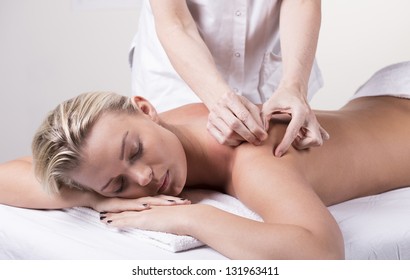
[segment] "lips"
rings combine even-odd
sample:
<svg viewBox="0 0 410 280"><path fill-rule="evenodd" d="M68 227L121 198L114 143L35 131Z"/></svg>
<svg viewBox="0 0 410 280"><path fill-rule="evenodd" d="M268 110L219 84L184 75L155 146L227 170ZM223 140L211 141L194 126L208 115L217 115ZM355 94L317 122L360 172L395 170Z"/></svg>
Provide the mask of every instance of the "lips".
<svg viewBox="0 0 410 280"><path fill-rule="evenodd" d="M157 193L160 194L164 193L168 188L169 184L169 171L167 171L163 178L162 182L158 189Z"/></svg>

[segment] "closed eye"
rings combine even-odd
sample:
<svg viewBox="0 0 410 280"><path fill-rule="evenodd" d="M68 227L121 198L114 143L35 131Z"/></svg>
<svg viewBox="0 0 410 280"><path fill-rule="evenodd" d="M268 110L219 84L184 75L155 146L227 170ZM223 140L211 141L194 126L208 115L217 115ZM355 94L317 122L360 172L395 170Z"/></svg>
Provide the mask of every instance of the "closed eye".
<svg viewBox="0 0 410 280"><path fill-rule="evenodd" d="M142 156L143 150L143 143L142 145L141 141L136 149L131 155L129 159L130 163L133 163Z"/></svg>
<svg viewBox="0 0 410 280"><path fill-rule="evenodd" d="M117 178L116 181L118 181L119 186L118 189L113 192L116 194L117 194L123 191L126 186L126 180L124 176L121 176Z"/></svg>

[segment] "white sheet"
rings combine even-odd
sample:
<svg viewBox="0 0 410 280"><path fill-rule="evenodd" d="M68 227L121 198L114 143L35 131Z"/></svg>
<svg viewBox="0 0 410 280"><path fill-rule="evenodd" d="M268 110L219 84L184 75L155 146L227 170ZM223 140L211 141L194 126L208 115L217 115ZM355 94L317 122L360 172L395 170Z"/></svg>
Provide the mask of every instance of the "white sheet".
<svg viewBox="0 0 410 280"><path fill-rule="evenodd" d="M410 187L406 187L377 195L351 200L328 208L336 219L342 231L344 237L346 258L351 259L410 259Z"/></svg>
<svg viewBox="0 0 410 280"><path fill-rule="evenodd" d="M226 259L221 254L206 246L201 247L182 252L175 253L165 250L142 238L131 234L110 230L93 221L82 220L72 215L66 210L35 210L23 209L0 205L0 215L2 222L0 226L0 259L143 259L147 260L160 259ZM328 208L340 225L345 241L346 259L410 259L410 187L372 196L351 200Z"/></svg>

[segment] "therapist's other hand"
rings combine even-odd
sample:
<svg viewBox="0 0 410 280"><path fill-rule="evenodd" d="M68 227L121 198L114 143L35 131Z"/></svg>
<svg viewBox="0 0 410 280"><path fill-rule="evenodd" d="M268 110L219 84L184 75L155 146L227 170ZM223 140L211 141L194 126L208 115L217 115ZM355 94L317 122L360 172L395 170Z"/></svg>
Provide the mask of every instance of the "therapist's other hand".
<svg viewBox="0 0 410 280"><path fill-rule="evenodd" d="M212 106L208 106L210 111L208 119L207 128L211 135L221 144L232 146L236 146L245 141L257 145L267 138L267 133L264 128L263 121L260 114L260 109L254 104L244 97L236 94L232 92L228 92L219 99L217 103Z"/></svg>
<svg viewBox="0 0 410 280"><path fill-rule="evenodd" d="M291 118L290 122L287 128L284 136L282 140L275 150L274 155L278 157L282 156L289 148L291 144L297 149L304 149L322 145L324 141L329 139L329 134L320 125L314 113L311 109L304 94L292 89L282 87L277 89L270 99L263 104L262 111L262 117L266 128L268 127L270 119L276 114L288 114Z"/></svg>

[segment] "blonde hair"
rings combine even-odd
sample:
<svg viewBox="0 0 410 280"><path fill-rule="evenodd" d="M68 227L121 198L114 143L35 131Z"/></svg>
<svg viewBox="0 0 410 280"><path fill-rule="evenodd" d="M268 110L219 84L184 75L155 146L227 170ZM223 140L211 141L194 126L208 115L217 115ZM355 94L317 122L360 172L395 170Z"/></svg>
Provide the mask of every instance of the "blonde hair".
<svg viewBox="0 0 410 280"><path fill-rule="evenodd" d="M92 92L85 93L62 103L49 113L35 134L32 144L32 148L34 164L34 172L46 191L53 193L58 193L62 185L84 189L80 184L70 179L67 175L68 172L79 166L81 162L81 149L88 134L93 125L104 112L123 112L135 114L138 110L130 98L111 92Z"/></svg>

